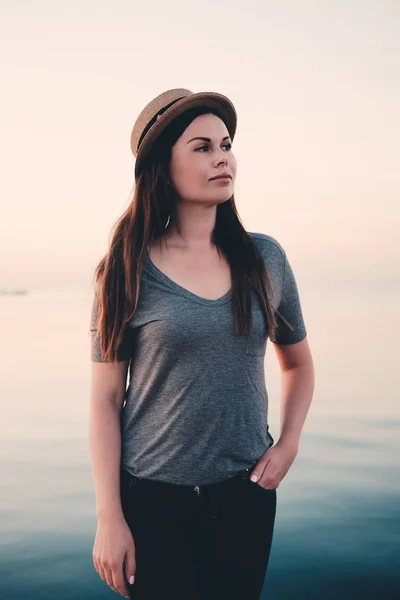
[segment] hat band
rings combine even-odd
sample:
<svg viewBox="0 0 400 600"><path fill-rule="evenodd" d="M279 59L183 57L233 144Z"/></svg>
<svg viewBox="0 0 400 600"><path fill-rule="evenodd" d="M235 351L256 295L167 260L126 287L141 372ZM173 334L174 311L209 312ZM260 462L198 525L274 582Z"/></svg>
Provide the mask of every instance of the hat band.
<svg viewBox="0 0 400 600"><path fill-rule="evenodd" d="M137 150L138 151L141 144L144 138L149 130L163 113L167 110L174 104L178 101L184 98L186 96L183 96L175 99L157 112L154 116L148 123L144 129L139 139Z"/></svg>

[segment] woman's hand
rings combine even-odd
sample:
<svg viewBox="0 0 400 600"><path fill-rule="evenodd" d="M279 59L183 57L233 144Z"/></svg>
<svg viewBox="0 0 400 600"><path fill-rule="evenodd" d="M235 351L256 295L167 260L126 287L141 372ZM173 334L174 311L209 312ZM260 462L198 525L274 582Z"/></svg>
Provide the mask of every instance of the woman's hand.
<svg viewBox="0 0 400 600"><path fill-rule="evenodd" d="M287 473L297 454L298 450L298 446L293 444L284 443L278 441L275 445L267 449L265 453L263 454L254 468L250 477L253 481L257 481L259 485L267 489L274 489L278 488L280 483ZM252 479L254 475L258 479Z"/></svg>
<svg viewBox="0 0 400 600"><path fill-rule="evenodd" d="M95 568L101 578L116 592L130 599L129 592L124 575L124 565L127 581L136 573L135 547L133 537L131 531L124 518L99 520L93 550L93 560Z"/></svg>

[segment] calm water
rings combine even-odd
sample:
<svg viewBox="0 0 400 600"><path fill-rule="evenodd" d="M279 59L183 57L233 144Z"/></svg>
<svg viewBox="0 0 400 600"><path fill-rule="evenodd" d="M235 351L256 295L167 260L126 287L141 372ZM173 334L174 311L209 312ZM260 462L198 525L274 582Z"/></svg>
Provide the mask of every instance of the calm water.
<svg viewBox="0 0 400 600"><path fill-rule="evenodd" d="M400 479L399 475L400 419L400 384L398 358L400 284L364 284L360 287L344 285L340 287L302 291L302 304L316 371L316 390L296 461L279 487L276 527L263 598L272 600L400 598ZM2 406L0 441L2 464L1 489L0 600L101 599L123 598L111 591L94 570L91 555L96 527L95 508L88 449L89 379L90 371L88 326L91 297L87 292L32 293L26 297L0 297L0 387ZM266 376L270 402L269 421L273 438L279 438L279 367L271 344L266 354Z"/></svg>

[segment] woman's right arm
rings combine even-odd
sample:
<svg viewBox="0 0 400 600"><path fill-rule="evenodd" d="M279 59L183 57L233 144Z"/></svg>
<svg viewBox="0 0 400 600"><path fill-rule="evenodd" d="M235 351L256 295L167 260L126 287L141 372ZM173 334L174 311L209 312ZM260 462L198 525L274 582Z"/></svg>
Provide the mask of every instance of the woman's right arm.
<svg viewBox="0 0 400 600"><path fill-rule="evenodd" d="M96 499L96 510L98 518L121 518L123 515L120 498L120 471L121 447L120 414L125 395L128 361L122 361L114 363L91 361L92 368L90 398L90 452Z"/></svg>
<svg viewBox="0 0 400 600"><path fill-rule="evenodd" d="M126 563L126 579L135 574L136 567L135 562L134 542L129 528L125 520L121 504L120 487L121 438L120 415L125 395L127 373L129 361L121 361L114 363L92 361L90 400L90 418L89 445L96 500L96 509L98 525L93 554L95 567L101 577L115 591L129 597L129 593L124 580L123 571L124 559Z"/></svg>

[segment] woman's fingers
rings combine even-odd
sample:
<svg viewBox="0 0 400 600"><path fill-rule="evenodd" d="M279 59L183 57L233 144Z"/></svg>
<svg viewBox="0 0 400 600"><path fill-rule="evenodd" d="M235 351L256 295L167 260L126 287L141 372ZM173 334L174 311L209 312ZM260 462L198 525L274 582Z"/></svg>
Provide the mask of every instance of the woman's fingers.
<svg viewBox="0 0 400 600"><path fill-rule="evenodd" d="M94 566L101 579L115 592L129 599L130 595L129 591L130 579L134 575L136 570L135 547L131 532L127 524L118 521L117 523L99 523L92 555ZM126 562L126 574L125 571L125 560Z"/></svg>
<svg viewBox="0 0 400 600"><path fill-rule="evenodd" d="M98 566L97 571L101 579L106 582L105 573L103 567L98 562Z"/></svg>
<svg viewBox="0 0 400 600"><path fill-rule="evenodd" d="M118 593L118 591L115 586L114 584L113 577L113 572L111 568L105 568L106 582L109 586L114 592Z"/></svg>
<svg viewBox="0 0 400 600"><path fill-rule="evenodd" d="M123 569L123 565L122 563L112 571L113 584L117 591L122 595L129 598L129 591L126 584L124 578Z"/></svg>
<svg viewBox="0 0 400 600"><path fill-rule="evenodd" d="M131 577L135 577L136 570L135 547L133 543L133 546L129 547L126 553L125 558L124 564L125 572L125 576L130 585L133 585L134 581L131 581Z"/></svg>

